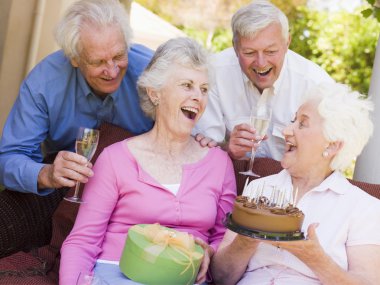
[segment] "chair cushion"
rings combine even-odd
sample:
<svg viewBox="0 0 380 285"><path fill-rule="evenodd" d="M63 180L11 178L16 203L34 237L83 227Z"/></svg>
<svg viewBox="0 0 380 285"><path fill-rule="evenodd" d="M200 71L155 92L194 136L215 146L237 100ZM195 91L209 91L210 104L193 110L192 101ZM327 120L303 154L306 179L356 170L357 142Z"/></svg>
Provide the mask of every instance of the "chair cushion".
<svg viewBox="0 0 380 285"><path fill-rule="evenodd" d="M49 285L59 283L51 280L47 274L49 269L47 264L43 258L39 257L36 251L32 251L27 253L21 251L10 256L0 259L0 284L10 284L14 285L18 284L39 285Z"/></svg>

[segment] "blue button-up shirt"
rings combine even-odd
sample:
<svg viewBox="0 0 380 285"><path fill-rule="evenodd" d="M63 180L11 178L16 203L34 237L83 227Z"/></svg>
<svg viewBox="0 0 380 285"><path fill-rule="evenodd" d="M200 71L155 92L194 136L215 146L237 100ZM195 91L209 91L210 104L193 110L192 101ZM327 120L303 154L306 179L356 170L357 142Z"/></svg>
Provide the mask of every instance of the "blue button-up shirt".
<svg viewBox="0 0 380 285"><path fill-rule="evenodd" d="M139 134L150 130L153 125L152 120L146 117L140 107L136 86L136 81L152 57L152 51L140 45L135 45L130 48L128 55L128 69L118 90L102 100L93 94L79 69L72 66L69 59L65 57L62 51L58 51L48 56L36 66L22 83L18 97L7 119L0 142L0 183L11 189L22 192L30 192L42 195L50 193L53 189L37 189L37 182L38 175L43 165L42 143L44 145L43 150L47 155L62 150L74 151L74 144L78 127L98 128L102 122L108 122L119 126L135 134Z"/></svg>

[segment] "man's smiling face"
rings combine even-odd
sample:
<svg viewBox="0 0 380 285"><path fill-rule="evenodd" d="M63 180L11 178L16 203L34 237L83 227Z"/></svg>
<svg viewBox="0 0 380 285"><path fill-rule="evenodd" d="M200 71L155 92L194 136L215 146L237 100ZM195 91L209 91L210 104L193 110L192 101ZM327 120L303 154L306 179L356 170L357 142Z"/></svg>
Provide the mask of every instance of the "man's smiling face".
<svg viewBox="0 0 380 285"><path fill-rule="evenodd" d="M274 83L279 77L290 40L283 37L280 23L273 23L260 31L253 37L239 37L234 44L235 51L238 57L241 68L246 75L259 90L261 92L266 88L272 87Z"/></svg>

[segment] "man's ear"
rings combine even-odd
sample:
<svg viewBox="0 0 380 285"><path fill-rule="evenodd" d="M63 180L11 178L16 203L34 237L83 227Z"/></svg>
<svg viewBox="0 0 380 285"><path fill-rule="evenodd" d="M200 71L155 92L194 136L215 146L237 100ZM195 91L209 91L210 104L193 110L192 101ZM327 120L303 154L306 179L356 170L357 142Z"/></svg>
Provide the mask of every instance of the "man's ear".
<svg viewBox="0 0 380 285"><path fill-rule="evenodd" d="M233 37L232 42L232 46L234 50L236 56L238 57L237 47L238 48L237 46L239 44L237 43L238 39L236 38L234 39Z"/></svg>
<svg viewBox="0 0 380 285"><path fill-rule="evenodd" d="M287 48L289 48L291 41L291 36L289 32L287 43Z"/></svg>
<svg viewBox="0 0 380 285"><path fill-rule="evenodd" d="M79 67L79 64L77 59L74 58L73 57L70 61L73 67Z"/></svg>
<svg viewBox="0 0 380 285"><path fill-rule="evenodd" d="M238 57L238 55L235 45L233 45L233 48L236 56Z"/></svg>

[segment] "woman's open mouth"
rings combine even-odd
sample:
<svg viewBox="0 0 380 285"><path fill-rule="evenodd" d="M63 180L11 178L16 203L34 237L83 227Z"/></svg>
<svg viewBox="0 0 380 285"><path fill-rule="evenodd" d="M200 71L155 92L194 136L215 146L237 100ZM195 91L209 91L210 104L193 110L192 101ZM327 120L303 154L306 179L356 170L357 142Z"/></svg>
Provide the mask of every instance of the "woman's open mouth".
<svg viewBox="0 0 380 285"><path fill-rule="evenodd" d="M195 120L196 117L199 111L199 109L192 107L182 107L181 110L183 113L188 119Z"/></svg>

